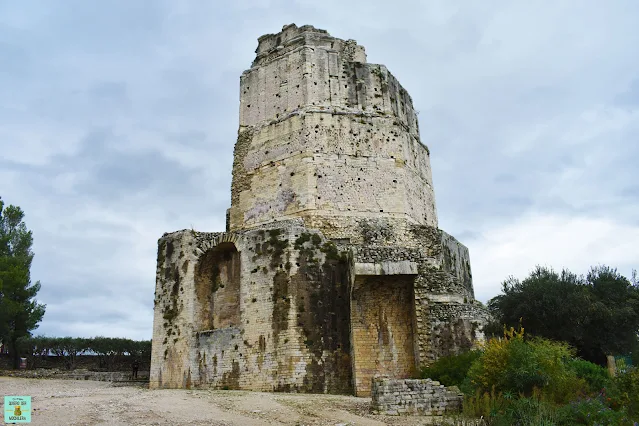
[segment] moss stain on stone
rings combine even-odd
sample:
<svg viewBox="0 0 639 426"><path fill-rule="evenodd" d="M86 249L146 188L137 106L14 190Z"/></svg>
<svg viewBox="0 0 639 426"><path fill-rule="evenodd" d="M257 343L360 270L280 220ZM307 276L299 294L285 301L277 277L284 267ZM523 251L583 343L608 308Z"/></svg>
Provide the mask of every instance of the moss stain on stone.
<svg viewBox="0 0 639 426"><path fill-rule="evenodd" d="M273 284L272 297L273 303L272 322L273 336L277 344L280 332L288 329L288 317L290 309L289 284L289 278L286 272L279 270L281 271L277 271L273 279Z"/></svg>
<svg viewBox="0 0 639 426"><path fill-rule="evenodd" d="M240 368L238 360L232 360L232 367L231 371L223 373L220 385L222 389L229 390L239 390L240 388L239 382L240 376Z"/></svg>
<svg viewBox="0 0 639 426"><path fill-rule="evenodd" d="M166 258L166 249L167 243L166 239L162 239L159 244L158 248L157 259L157 264L162 268L163 268Z"/></svg>
<svg viewBox="0 0 639 426"><path fill-rule="evenodd" d="M349 266L347 254L339 252L335 243L328 241L324 242L320 235L302 233L294 244L299 253L298 261L299 270L291 279L291 283L296 289L297 326L303 330L300 343L308 348L312 356L311 362L307 364L302 390L308 392L350 393L352 391L350 357L350 329ZM318 262L324 257L324 263Z"/></svg>
<svg viewBox="0 0 639 426"><path fill-rule="evenodd" d="M172 240L169 240L166 244L166 256L167 258L171 258L173 256L174 248L174 244Z"/></svg>

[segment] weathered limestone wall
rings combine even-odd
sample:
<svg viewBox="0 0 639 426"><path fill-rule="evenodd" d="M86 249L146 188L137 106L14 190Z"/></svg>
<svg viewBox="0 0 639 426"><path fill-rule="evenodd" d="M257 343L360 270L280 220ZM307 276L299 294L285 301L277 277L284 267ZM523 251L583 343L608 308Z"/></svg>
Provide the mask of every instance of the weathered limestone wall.
<svg viewBox="0 0 639 426"><path fill-rule="evenodd" d="M350 393L352 389L350 350L349 288L350 282L348 257L318 233L305 230L298 221L278 222L275 228L253 230L243 233L200 233L187 230L165 235L159 242L158 272L150 387L210 387L261 390L295 390L311 392Z"/></svg>
<svg viewBox="0 0 639 426"><path fill-rule="evenodd" d="M416 115L409 95L384 66L365 63L364 49L353 41L344 41L332 37L322 30L289 26L281 34L261 37L257 58L250 70L245 71L241 78L240 127L235 151L230 216L230 230L245 229L284 217L324 218L329 221L347 219L341 233L346 235L354 217L393 217L433 226L437 223L428 148L420 142ZM330 238L346 238L338 234Z"/></svg>
<svg viewBox="0 0 639 426"><path fill-rule="evenodd" d="M397 229L384 220L366 220L360 228L365 243L352 246L356 280L357 284L360 275L390 275L395 280L411 277L414 297L412 303L415 361L417 365L426 365L439 357L469 349L483 336L481 329L485 322L485 312L474 301L470 267L467 248L442 231L432 227L413 225L401 231L401 238L395 233ZM364 380L356 384L357 394L366 395L371 382ZM374 373L387 375L391 372L378 369ZM395 272L384 264L394 264ZM358 294L354 288L353 297Z"/></svg>
<svg viewBox="0 0 639 426"><path fill-rule="evenodd" d="M374 378L372 385L372 409L377 412L388 415L409 415L413 414L428 415L441 415L448 413L461 411L463 399L463 394L455 386L447 388L436 381L429 379L415 380L403 380L384 378Z"/></svg>
<svg viewBox="0 0 639 426"><path fill-rule="evenodd" d="M413 376L419 366L439 357L470 348L481 335L482 317L480 308L472 303L472 288L460 279L471 275L467 261L451 261L450 253L467 253L466 249L445 233L427 226L413 226L402 246L392 244L396 239L386 221L367 221L359 228L368 244L335 244L316 231L310 231L298 220L276 223L276 228L250 230L237 233L204 233L185 231L165 235L159 242L158 270L151 378L151 387L208 386L262 390L297 390L370 394L370 378L379 373L404 379Z"/></svg>

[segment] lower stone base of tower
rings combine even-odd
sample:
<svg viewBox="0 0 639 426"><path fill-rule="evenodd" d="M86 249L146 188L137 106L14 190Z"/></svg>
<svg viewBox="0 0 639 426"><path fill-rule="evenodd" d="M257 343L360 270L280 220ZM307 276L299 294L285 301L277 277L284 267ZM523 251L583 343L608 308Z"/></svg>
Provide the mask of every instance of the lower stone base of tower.
<svg viewBox="0 0 639 426"><path fill-rule="evenodd" d="M154 388L188 388L192 387L369 395L373 376L385 375L394 378L416 377L420 368L438 357L469 348L479 339L486 316L484 310L474 301L467 249L442 231L424 226L409 226L411 238L402 238L401 243L373 238L375 232L386 232L384 223L363 219L361 226L367 237L355 244L349 239L329 240L318 230L306 228L301 219L273 223L260 229L226 233L203 233L186 230L164 235L159 241L150 386Z"/></svg>

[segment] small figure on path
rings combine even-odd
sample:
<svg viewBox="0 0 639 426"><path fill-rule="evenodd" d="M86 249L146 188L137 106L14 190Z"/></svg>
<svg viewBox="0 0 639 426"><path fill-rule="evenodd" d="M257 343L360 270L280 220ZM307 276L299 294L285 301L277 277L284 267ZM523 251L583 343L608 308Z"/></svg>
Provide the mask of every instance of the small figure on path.
<svg viewBox="0 0 639 426"><path fill-rule="evenodd" d="M139 361L136 359L135 359L132 364L132 379L137 379L139 366Z"/></svg>

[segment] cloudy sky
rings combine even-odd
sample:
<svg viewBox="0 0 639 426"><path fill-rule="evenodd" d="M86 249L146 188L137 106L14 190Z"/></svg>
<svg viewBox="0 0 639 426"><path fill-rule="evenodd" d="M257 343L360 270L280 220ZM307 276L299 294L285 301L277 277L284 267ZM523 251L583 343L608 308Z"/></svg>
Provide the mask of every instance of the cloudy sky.
<svg viewBox="0 0 639 426"><path fill-rule="evenodd" d="M385 64L411 94L419 115L422 140L430 147L440 227L458 238L470 248L476 297L484 302L499 293L500 283L509 275L523 278L537 263L584 274L591 265L608 264L627 276L639 265L639 2L635 0L597 1L380 1L293 0L173 1L0 0L0 195L6 203L22 206L35 239L32 277L43 282L39 298L48 308L37 334L151 338L157 240L164 232L193 227L205 231L222 231L230 196L232 154L238 122L240 75L252 62L259 35L277 32L287 23L311 24L344 39L353 38L366 47L369 62Z"/></svg>

